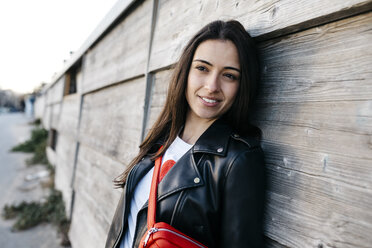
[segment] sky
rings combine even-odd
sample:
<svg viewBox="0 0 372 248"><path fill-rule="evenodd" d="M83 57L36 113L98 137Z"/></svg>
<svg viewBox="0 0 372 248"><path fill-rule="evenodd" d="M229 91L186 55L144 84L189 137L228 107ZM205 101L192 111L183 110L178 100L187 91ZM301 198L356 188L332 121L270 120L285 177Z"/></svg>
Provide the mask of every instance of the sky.
<svg viewBox="0 0 372 248"><path fill-rule="evenodd" d="M29 93L43 82L50 83L54 74L59 72L63 67L64 61L70 59L70 51L76 52L118 0L5 0L0 0L0 90L10 89L18 93Z"/></svg>

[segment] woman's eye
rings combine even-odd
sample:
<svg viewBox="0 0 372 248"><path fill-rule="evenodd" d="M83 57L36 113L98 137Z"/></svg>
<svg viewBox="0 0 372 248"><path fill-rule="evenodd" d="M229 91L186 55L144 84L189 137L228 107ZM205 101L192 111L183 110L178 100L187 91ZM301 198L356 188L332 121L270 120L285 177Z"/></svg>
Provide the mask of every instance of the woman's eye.
<svg viewBox="0 0 372 248"><path fill-rule="evenodd" d="M224 74L224 76L232 80L237 80L237 77L234 75L229 73L225 73L227 74Z"/></svg>
<svg viewBox="0 0 372 248"><path fill-rule="evenodd" d="M207 68L203 66L196 66L196 69L200 71L207 71Z"/></svg>

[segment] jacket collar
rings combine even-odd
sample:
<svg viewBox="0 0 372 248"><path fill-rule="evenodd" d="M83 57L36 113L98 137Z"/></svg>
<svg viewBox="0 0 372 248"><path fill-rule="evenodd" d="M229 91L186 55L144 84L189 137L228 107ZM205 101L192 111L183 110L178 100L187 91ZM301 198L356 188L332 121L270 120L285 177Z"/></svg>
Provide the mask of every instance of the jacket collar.
<svg viewBox="0 0 372 248"><path fill-rule="evenodd" d="M167 174L159 184L158 187L158 201L169 195L181 190L188 188L196 187L200 186L204 184L196 165L190 149L189 151L185 153L169 171Z"/></svg>
<svg viewBox="0 0 372 248"><path fill-rule="evenodd" d="M180 158L158 185L158 195L157 200L161 200L169 195L184 189L189 188L202 186L204 182L197 168L197 164L199 161L194 158L195 153L208 153L226 157L229 137L232 133L232 129L227 124L220 120L217 120L202 134L193 147ZM142 167L143 168L138 169L136 178L140 178L155 164L146 157ZM147 208L147 203L143 206Z"/></svg>
<svg viewBox="0 0 372 248"><path fill-rule="evenodd" d="M233 132L232 128L222 119L219 119L214 122L207 129L198 139L195 144L192 148L192 152L195 153L201 152L202 153L209 153L222 156L226 156L227 149L228 145L228 138ZM165 138L163 137L155 142L155 147L156 145L155 151L160 148L161 145L165 143Z"/></svg>
<svg viewBox="0 0 372 248"><path fill-rule="evenodd" d="M187 153L183 155L171 169L159 184L158 187L158 194L157 199L158 201L166 197L171 194L187 188L196 187L203 185L204 183L202 179L194 161L193 155L190 149ZM141 179L154 165L154 161L151 161L149 157L145 157L142 161L133 168L133 172L131 176L130 175L132 184L128 185L129 189L129 195L132 195L136 186ZM142 209L147 208L148 202L142 207Z"/></svg>
<svg viewBox="0 0 372 248"><path fill-rule="evenodd" d="M205 153L209 153L221 156L226 156L229 138L229 137L233 132L230 126L227 125L223 120L219 119L214 122L199 138L193 147L193 152L196 153L200 152Z"/></svg>

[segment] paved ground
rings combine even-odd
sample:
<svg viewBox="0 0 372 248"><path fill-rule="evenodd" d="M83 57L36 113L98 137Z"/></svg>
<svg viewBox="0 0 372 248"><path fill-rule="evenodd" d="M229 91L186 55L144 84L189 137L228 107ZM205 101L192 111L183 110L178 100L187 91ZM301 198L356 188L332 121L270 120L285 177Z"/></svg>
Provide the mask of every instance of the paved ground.
<svg viewBox="0 0 372 248"><path fill-rule="evenodd" d="M48 194L48 189L42 186L38 179L30 180L25 180L26 176L34 175L37 173L46 169L40 165L27 167L24 160L31 155L22 153L10 153L9 150L15 145L20 143L29 138L30 132L32 126L28 125L29 119L22 114L18 113L0 114L0 211L2 212L3 206L6 204L18 203L24 200L29 201L39 201ZM17 232L12 232L11 227L15 220L5 220L0 216L0 247L3 248L60 248L58 235L55 227L48 224L41 225L25 231Z"/></svg>

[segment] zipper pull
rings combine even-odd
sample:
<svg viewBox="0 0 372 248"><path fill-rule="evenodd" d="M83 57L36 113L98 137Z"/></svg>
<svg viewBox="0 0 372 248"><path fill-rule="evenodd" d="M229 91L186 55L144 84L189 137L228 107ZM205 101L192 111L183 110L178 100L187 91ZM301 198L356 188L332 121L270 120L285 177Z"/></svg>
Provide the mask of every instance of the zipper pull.
<svg viewBox="0 0 372 248"><path fill-rule="evenodd" d="M150 229L149 229L146 236L144 242L144 246L142 247L146 247L148 241L151 235L152 234L158 231L158 229L154 227Z"/></svg>

